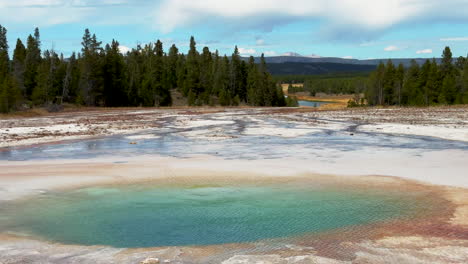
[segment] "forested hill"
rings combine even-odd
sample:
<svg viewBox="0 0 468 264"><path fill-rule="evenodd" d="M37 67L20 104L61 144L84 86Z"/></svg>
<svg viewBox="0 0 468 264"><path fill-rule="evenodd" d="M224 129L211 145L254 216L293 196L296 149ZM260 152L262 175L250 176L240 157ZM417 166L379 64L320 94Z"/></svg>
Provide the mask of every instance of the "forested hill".
<svg viewBox="0 0 468 264"><path fill-rule="evenodd" d="M352 65L379 65L381 62L386 63L389 59L385 58L381 59L369 59L365 60L351 59L347 59L335 57L308 57L297 55L295 56L278 56L266 57L265 59L267 64L286 63L292 63L290 62L299 63L334 63ZM397 65L401 64L406 67L411 66L412 61L416 62L419 65L423 65L427 59L423 58L392 58L393 63ZM435 58L436 62L440 64L442 60L441 58ZM256 63L260 63L260 57L255 58ZM248 57L243 59L248 60Z"/></svg>
<svg viewBox="0 0 468 264"><path fill-rule="evenodd" d="M284 63L268 63L267 66L269 72L273 75L316 75L325 74L348 73L354 73L369 72L369 73L378 67L375 65L361 65L355 64L333 63L312 63L290 62Z"/></svg>

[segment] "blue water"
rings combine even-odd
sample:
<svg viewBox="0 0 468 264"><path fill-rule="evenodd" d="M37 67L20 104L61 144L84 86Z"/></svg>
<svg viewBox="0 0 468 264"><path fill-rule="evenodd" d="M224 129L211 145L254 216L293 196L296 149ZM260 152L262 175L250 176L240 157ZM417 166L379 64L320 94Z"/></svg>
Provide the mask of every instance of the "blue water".
<svg viewBox="0 0 468 264"><path fill-rule="evenodd" d="M305 101L302 100L298 101L299 106L314 107L319 107L323 105L330 104L330 102L313 101Z"/></svg>
<svg viewBox="0 0 468 264"><path fill-rule="evenodd" d="M40 237L54 242L89 245L104 245L135 248L142 247L201 245L248 242L276 238L290 237L339 228L385 221L391 219L409 217L427 206L410 195L386 193L361 193L352 191L329 189L317 186L273 185L256 186L252 185L239 186L213 185L206 186L159 186L137 185L122 187L95 187L60 193L47 194L35 199L7 206L1 209L0 231L7 230Z"/></svg>
<svg viewBox="0 0 468 264"><path fill-rule="evenodd" d="M179 135L179 130L168 128L144 133L158 136L152 139L138 140L138 145L131 145L132 140L128 139L124 136L115 136L45 145L41 145L25 147L16 147L0 149L0 160L20 161L25 160L70 159L91 159L101 156L124 157L143 155L158 155L184 158L193 155L212 155L228 159L279 159L298 156L317 159L325 158L332 159L327 153L355 152L358 156L360 151L364 149L379 151L391 150L397 152L401 150L412 151L417 155L424 152L451 149L468 151L468 143L418 136L404 136L374 133L362 133L351 131L322 130L318 131L311 130L310 134L300 136L292 138L287 138L272 136L244 136L242 129L238 129L236 124L228 134L234 138L218 141L202 139L192 139ZM284 124L271 119L271 125L284 126ZM294 130L296 125L292 124L285 126Z"/></svg>

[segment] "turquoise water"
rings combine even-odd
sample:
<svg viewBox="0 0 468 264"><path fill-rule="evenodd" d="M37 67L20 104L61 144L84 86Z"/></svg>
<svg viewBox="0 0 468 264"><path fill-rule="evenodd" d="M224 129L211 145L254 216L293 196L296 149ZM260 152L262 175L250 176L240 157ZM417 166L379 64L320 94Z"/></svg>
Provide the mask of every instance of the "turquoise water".
<svg viewBox="0 0 468 264"><path fill-rule="evenodd" d="M283 185L259 186L215 186L164 187L141 185L122 187L109 187L89 188L60 193L47 194L34 199L13 204L1 210L0 231L11 231L40 237L52 241L70 244L101 245L132 248L166 246L205 245L256 241L265 239L290 237L311 233L411 216L416 208L424 207L412 197L393 194L366 193L320 188Z"/></svg>

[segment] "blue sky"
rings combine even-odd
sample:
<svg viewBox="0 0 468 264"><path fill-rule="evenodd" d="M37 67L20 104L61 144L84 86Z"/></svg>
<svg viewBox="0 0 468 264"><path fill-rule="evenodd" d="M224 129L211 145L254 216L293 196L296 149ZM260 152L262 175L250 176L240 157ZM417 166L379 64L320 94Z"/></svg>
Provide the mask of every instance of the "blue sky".
<svg viewBox="0 0 468 264"><path fill-rule="evenodd" d="M326 57L342 57L362 59L375 58L440 57L444 46L450 46L455 56L466 56L468 52L468 0L293 0L115 0L0 0L0 23L7 28L10 47L14 47L17 38L26 39L36 26L40 28L44 49L52 48L67 55L79 50L84 29L88 28L105 44L115 38L120 42L122 51L134 47L139 43L144 44L161 39L167 48L174 43L183 51L187 50L189 37L194 34L200 51L206 45L212 50L218 49L221 54L230 53L237 44L244 56L264 53L268 56L280 55L287 52L296 52L303 55L316 55Z"/></svg>

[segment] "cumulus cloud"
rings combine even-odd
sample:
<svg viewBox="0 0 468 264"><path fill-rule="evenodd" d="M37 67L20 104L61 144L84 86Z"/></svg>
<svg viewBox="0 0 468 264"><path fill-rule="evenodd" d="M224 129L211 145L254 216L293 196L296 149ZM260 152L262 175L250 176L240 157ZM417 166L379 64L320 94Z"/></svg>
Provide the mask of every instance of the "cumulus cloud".
<svg viewBox="0 0 468 264"><path fill-rule="evenodd" d="M243 56L248 56L256 54L256 50L255 49L247 48L238 48L239 53Z"/></svg>
<svg viewBox="0 0 468 264"><path fill-rule="evenodd" d="M391 52L400 50L400 48L396 46L392 45L386 47L385 46L384 51Z"/></svg>
<svg viewBox="0 0 468 264"><path fill-rule="evenodd" d="M259 0L253 1L247 0L106 0L0 0L0 15L3 23L18 23L41 26L78 22L114 24L133 24L146 26L151 25L165 34L183 27L197 25L204 25L213 21L227 30L241 30L250 29L271 30L278 26L297 21L310 21L319 22L321 28L319 32L320 36L328 38L350 38L369 41L374 37L389 29L400 25L431 21L431 23L456 21L461 22L468 22L468 0L390 0L386 1L362 0ZM447 38L442 41L460 41L468 38Z"/></svg>
<svg viewBox="0 0 468 264"><path fill-rule="evenodd" d="M431 49L422 49L424 50L420 50L416 51L416 54L432 54L433 52L433 50Z"/></svg>
<svg viewBox="0 0 468 264"><path fill-rule="evenodd" d="M237 23L264 26L264 21L271 19L272 26L296 19L310 19L322 21L322 31L338 31L345 34L352 31L372 32L385 30L397 25L429 20L435 21L458 20L468 20L468 1L452 0L441 1L437 0L398 0L386 1L362 0L257 0L253 3L249 0L196 0L164 0L157 9L155 17L155 24L162 31L169 32L177 28L199 22L211 18L220 18Z"/></svg>
<svg viewBox="0 0 468 264"><path fill-rule="evenodd" d="M125 54L126 54L126 53L131 51L131 48L128 47L123 45L119 45L119 49L120 53Z"/></svg>
<svg viewBox="0 0 468 264"><path fill-rule="evenodd" d="M441 38L440 41L468 41L468 37L453 37L451 38Z"/></svg>

